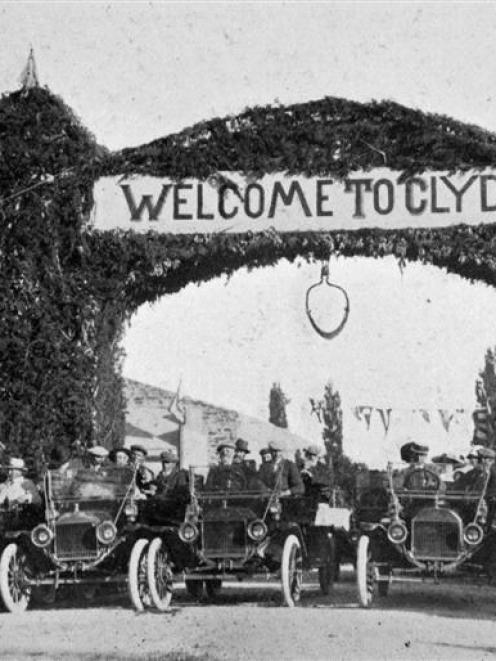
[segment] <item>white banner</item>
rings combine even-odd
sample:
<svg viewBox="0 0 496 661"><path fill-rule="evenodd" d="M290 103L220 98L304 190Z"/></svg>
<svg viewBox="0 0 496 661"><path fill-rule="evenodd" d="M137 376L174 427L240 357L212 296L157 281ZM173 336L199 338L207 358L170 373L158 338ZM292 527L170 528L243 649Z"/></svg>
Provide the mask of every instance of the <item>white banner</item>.
<svg viewBox="0 0 496 661"><path fill-rule="evenodd" d="M268 175L259 180L248 181L238 173L224 173L225 179L205 182L193 179L176 182L163 178L144 176L128 177L103 177L96 182L94 193L95 202L91 222L94 228L100 230L120 229L141 232L153 231L173 234L261 231L274 227L278 232L352 230L366 227L388 229L415 227L435 228L464 223L471 225L496 222L496 170L474 171L452 174L445 172L428 172L399 183L400 173L383 167L366 172L355 172L342 181L327 177Z"/></svg>

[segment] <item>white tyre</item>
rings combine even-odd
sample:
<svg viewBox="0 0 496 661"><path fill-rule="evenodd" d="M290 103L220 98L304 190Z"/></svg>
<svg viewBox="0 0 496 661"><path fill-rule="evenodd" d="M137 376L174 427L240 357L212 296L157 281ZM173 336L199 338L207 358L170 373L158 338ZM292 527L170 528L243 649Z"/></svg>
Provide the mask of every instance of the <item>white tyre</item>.
<svg viewBox="0 0 496 661"><path fill-rule="evenodd" d="M300 542L294 534L289 534L284 543L281 562L281 582L283 601L286 606L293 607L300 600L303 574L303 566L302 551Z"/></svg>
<svg viewBox="0 0 496 661"><path fill-rule="evenodd" d="M128 590L131 601L134 607L138 611L142 611L150 605L150 598L148 589L147 568L147 556L146 551L149 541L144 538L140 538L135 542L130 555L128 567Z"/></svg>
<svg viewBox="0 0 496 661"><path fill-rule="evenodd" d="M0 596L6 610L12 613L17 613L25 611L30 603L32 588L28 583L26 571L27 567L27 561L26 556L21 547L14 543L10 543L5 548L2 553L0 560Z"/></svg>
<svg viewBox="0 0 496 661"><path fill-rule="evenodd" d="M173 574L168 553L166 548L163 544L161 538L155 537L149 545L147 555L147 573L148 587L151 601L154 607L160 611L165 611L169 608L173 592Z"/></svg>
<svg viewBox="0 0 496 661"><path fill-rule="evenodd" d="M376 579L376 569L372 559L370 547L370 538L366 535L362 535L359 540L357 552L357 559L356 570L358 594L360 606L367 608L371 606L375 595Z"/></svg>

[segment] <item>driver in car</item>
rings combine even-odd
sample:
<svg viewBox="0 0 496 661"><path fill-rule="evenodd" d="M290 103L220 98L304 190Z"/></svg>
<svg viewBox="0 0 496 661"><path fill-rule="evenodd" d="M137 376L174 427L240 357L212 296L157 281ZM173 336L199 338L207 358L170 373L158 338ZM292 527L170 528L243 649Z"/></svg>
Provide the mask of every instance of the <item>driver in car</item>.
<svg viewBox="0 0 496 661"><path fill-rule="evenodd" d="M414 442L410 442L402 446L400 451L402 460L409 462L409 466L405 471L403 477L403 482L404 488L414 490L421 490L434 487L439 486L439 480L435 474L427 470L426 462L426 458L429 452L429 447L425 445L421 445Z"/></svg>
<svg viewBox="0 0 496 661"><path fill-rule="evenodd" d="M272 457L272 461L261 465L259 471L258 476L263 483L270 489L278 492L280 496L304 495L305 487L295 462L283 458L283 447L278 441L270 441L269 447Z"/></svg>
<svg viewBox="0 0 496 661"><path fill-rule="evenodd" d="M226 490L237 491L246 489L247 485L247 479L241 464L233 463L235 450L235 446L230 440L222 443L217 447L217 451L219 459L219 464L209 469L205 486L206 490Z"/></svg>

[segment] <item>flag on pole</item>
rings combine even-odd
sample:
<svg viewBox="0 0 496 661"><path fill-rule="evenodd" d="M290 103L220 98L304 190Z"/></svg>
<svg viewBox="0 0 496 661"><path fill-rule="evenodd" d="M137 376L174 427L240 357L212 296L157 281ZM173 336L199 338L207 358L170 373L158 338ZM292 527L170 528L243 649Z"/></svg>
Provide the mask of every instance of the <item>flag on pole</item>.
<svg viewBox="0 0 496 661"><path fill-rule="evenodd" d="M20 78L20 83L23 89L29 89L39 86L37 71L34 57L33 48L31 48L29 54L27 63L22 72Z"/></svg>
<svg viewBox="0 0 496 661"><path fill-rule="evenodd" d="M176 392L169 406L169 414L171 414L179 424L184 425L186 420L186 410L184 405L181 400L181 396L180 392L181 388L181 380L180 378Z"/></svg>

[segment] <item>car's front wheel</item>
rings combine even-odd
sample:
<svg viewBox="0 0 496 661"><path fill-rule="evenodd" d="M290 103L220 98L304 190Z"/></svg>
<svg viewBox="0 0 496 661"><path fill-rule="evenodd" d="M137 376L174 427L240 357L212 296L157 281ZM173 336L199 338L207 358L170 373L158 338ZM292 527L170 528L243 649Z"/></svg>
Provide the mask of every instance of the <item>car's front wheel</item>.
<svg viewBox="0 0 496 661"><path fill-rule="evenodd" d="M144 538L140 538L134 544L130 555L128 567L128 590L131 601L136 610L142 611L151 604L151 601L148 587L147 564L147 555L146 550L150 541Z"/></svg>
<svg viewBox="0 0 496 661"><path fill-rule="evenodd" d="M151 600L154 607L160 611L165 611L169 608L173 592L173 575L169 555L166 548L163 544L161 538L157 537L151 541L148 549L147 558L147 566L148 584Z"/></svg>
<svg viewBox="0 0 496 661"><path fill-rule="evenodd" d="M28 581L28 567L26 555L22 548L15 543L11 543L6 546L2 553L0 560L0 595L4 606L6 610L13 613L26 611L31 599L32 588Z"/></svg>
<svg viewBox="0 0 496 661"><path fill-rule="evenodd" d="M359 540L357 552L357 561L356 568L358 595L360 605L365 608L369 608L372 604L375 595L376 579L376 568L372 558L370 546L370 538L366 535L362 535Z"/></svg>
<svg viewBox="0 0 496 661"><path fill-rule="evenodd" d="M289 607L293 607L299 602L301 595L303 572L303 561L302 550L300 542L296 535L289 534L284 543L281 564L281 581L283 600L284 604Z"/></svg>

